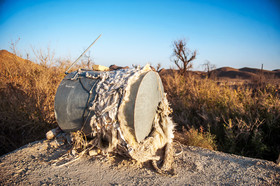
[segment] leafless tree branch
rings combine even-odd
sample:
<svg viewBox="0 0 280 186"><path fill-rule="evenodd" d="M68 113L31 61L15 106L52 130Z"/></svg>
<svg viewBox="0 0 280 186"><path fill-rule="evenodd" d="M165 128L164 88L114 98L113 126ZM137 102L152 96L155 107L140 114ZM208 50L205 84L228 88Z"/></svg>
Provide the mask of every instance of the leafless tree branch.
<svg viewBox="0 0 280 186"><path fill-rule="evenodd" d="M174 59L172 60L179 69L180 73L182 74L186 73L186 71L192 68L192 64L191 62L196 58L197 52L196 50L192 52L187 48L187 42L183 39L179 39L181 40L174 41L173 46L173 55Z"/></svg>

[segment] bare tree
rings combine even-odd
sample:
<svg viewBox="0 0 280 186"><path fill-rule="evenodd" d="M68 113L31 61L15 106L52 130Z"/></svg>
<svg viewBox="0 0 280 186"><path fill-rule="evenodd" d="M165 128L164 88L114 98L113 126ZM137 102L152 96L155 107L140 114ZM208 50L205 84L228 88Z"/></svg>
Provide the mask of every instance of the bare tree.
<svg viewBox="0 0 280 186"><path fill-rule="evenodd" d="M84 57L85 58L85 62L88 69L91 69L91 67L94 63L94 61L92 57L91 58L91 54L89 50L87 55L86 53Z"/></svg>
<svg viewBox="0 0 280 186"><path fill-rule="evenodd" d="M15 41L11 40L10 44L10 48L13 54L18 55L16 56L22 57L20 53L18 51L17 47L18 43L20 40L20 38L19 38Z"/></svg>
<svg viewBox="0 0 280 186"><path fill-rule="evenodd" d="M212 71L216 69L216 66L215 65L210 63L210 61L206 60L206 62L202 65L204 66L204 70L207 74L208 78L210 78L213 74L214 71Z"/></svg>
<svg viewBox="0 0 280 186"><path fill-rule="evenodd" d="M173 56L174 58L172 60L176 65L179 69L180 73L183 74L188 70L192 68L192 63L191 63L196 57L197 52L196 50L192 51L187 47L187 42L184 40L186 39L181 39L173 42Z"/></svg>
<svg viewBox="0 0 280 186"><path fill-rule="evenodd" d="M36 58L37 63L38 63L46 67L52 67L54 65L55 61L54 62L55 54L54 50L51 50L49 46L46 50L41 49L37 50L33 47L31 46L32 51Z"/></svg>

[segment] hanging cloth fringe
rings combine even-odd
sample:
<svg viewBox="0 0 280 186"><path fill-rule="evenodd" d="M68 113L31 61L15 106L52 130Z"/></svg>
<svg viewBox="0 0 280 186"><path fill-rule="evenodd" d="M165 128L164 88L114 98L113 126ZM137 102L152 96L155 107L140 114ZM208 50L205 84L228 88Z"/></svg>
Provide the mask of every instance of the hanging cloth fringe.
<svg viewBox="0 0 280 186"><path fill-rule="evenodd" d="M89 110L94 113L90 118L91 136L94 142L91 142L91 149L95 147L106 153L107 152L116 152L122 155L128 156L140 162L145 162L151 159L156 169L160 172L156 163L159 160L163 160L162 170L170 170L173 159L173 152L172 144L174 124L169 116L171 112L165 93L162 100L159 104L157 110L152 127L151 134L139 143L135 139L133 133L124 118L123 109L125 103L128 99L130 94L130 87L142 74L152 70L147 64L144 68L124 69L114 71L114 73L110 72L105 72L99 75L99 80L96 86L96 96L94 100L89 103ZM98 77L93 77L88 73L85 77L95 79Z"/></svg>

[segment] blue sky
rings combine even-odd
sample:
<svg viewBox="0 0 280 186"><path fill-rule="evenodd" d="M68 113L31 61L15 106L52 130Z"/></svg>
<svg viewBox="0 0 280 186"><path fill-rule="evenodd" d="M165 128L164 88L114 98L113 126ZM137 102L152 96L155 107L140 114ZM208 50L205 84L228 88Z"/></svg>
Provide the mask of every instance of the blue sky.
<svg viewBox="0 0 280 186"><path fill-rule="evenodd" d="M89 51L97 64L108 66L112 64L124 66L134 64L143 65L149 62L153 65L161 63L163 67L168 68L173 65L170 59L172 52L172 42L177 39L186 38L190 49L199 51L194 64L195 70L202 69L201 65L207 60L218 67L229 66L236 68L248 67L259 68L264 64L264 68L271 70L280 68L280 0L190 0L132 1L113 1L53 0L0 0L0 49L10 50L10 43L20 38L17 46L23 56L28 53L32 56L31 47L44 50L51 48L55 53L56 58L74 60L101 34L103 35Z"/></svg>

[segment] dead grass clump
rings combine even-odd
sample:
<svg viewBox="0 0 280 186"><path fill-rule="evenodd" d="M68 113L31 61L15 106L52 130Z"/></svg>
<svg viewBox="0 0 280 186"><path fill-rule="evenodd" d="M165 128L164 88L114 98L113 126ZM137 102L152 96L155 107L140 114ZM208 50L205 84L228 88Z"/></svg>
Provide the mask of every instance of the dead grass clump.
<svg viewBox="0 0 280 186"><path fill-rule="evenodd" d="M212 150L216 150L216 148L215 135L213 135L209 132L204 132L202 127L198 130L193 127L188 130L184 129L183 128L183 132L176 132L175 135L175 140L178 141L183 144L190 146L195 146L204 148Z"/></svg>
<svg viewBox="0 0 280 186"><path fill-rule="evenodd" d="M71 133L73 144L73 149L79 153L85 150L86 150L87 146L89 145L87 139L86 135L81 131L79 130L75 132L73 132Z"/></svg>

